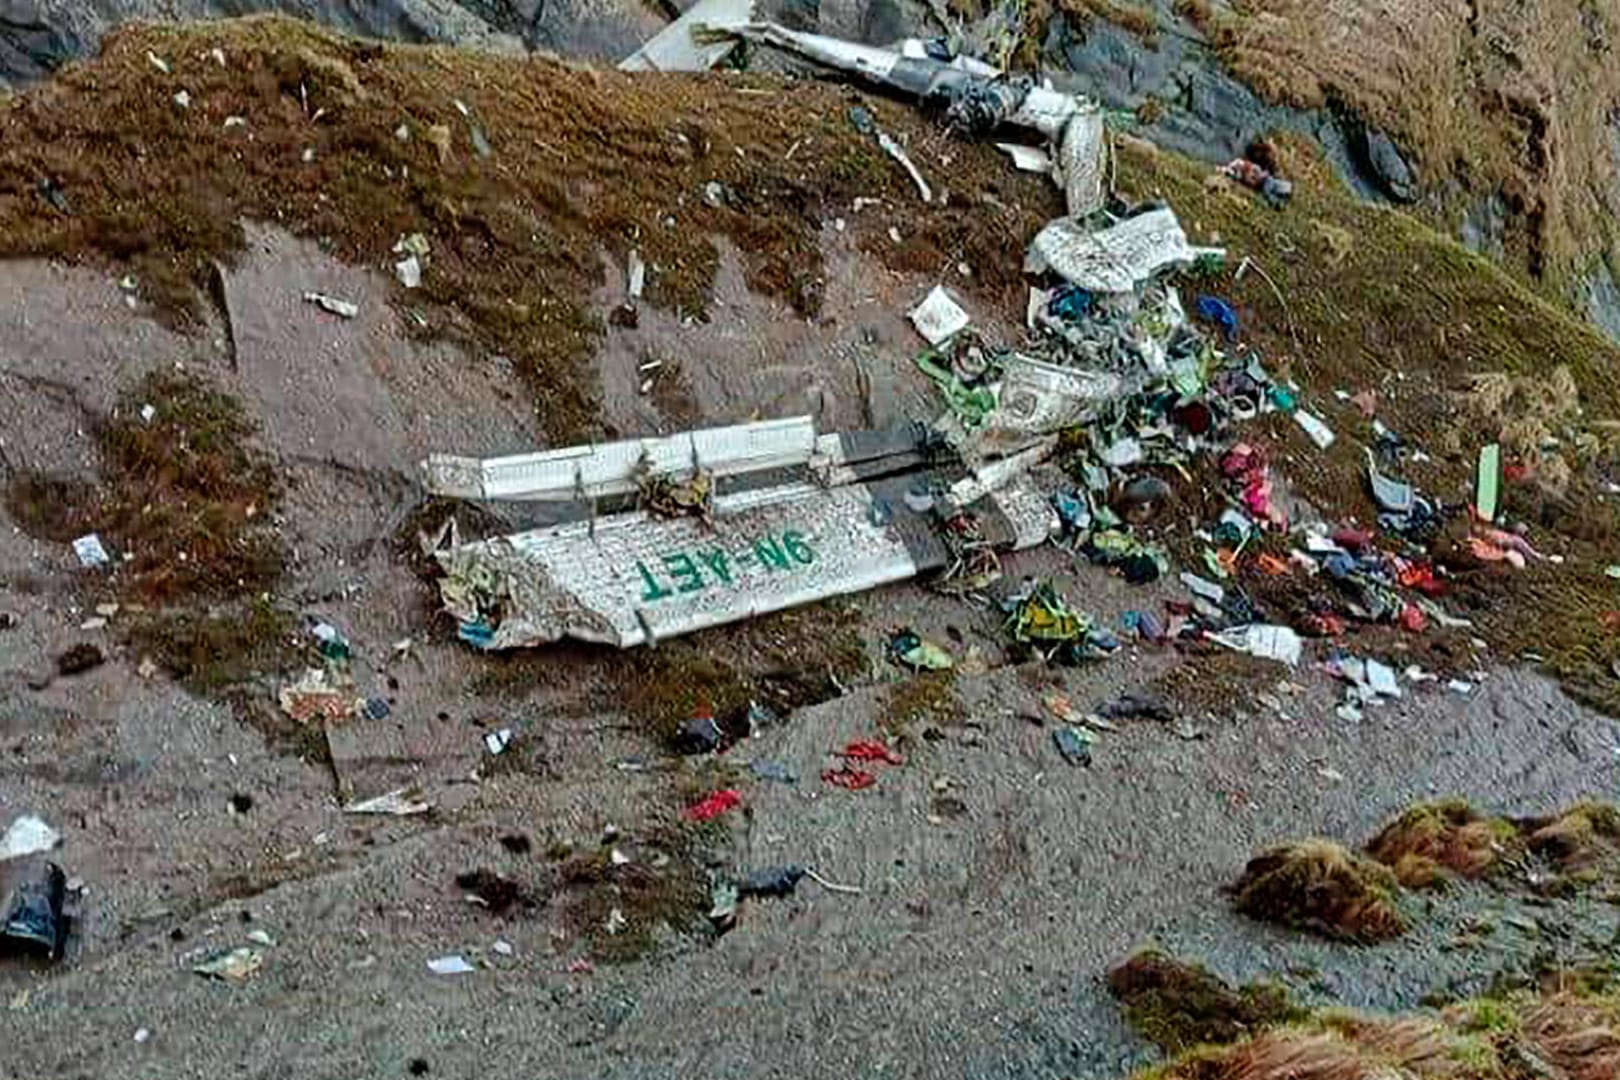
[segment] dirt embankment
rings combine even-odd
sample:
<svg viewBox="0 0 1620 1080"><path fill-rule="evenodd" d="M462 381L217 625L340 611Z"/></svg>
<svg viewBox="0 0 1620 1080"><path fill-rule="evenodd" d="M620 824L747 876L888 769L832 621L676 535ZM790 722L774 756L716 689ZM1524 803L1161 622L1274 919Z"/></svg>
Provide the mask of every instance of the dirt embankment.
<svg viewBox="0 0 1620 1080"><path fill-rule="evenodd" d="M531 384L541 425L557 439L601 432L584 364L602 333L602 319L587 301L601 282L603 256L621 263L636 249L647 263L647 302L701 320L719 257L713 237L725 236L744 254L748 285L814 319L827 287L818 236L829 217L844 212L866 246L897 268L939 270L965 261L984 290L1009 300L1021 276L1004 238L1029 235L1058 205L1050 184L1010 171L990 147L951 146L936 205L920 206L904 174L847 117L856 96L838 86L747 77L622 74L533 59L359 42L281 18L257 18L238 22L126 29L109 39L103 56L8 102L0 116L0 255L104 261L133 274L138 291L177 324L193 319L213 287L216 263L241 251L243 219L266 221L319 241L344 261L390 269L402 256L395 243L420 232L430 246L421 287L406 296L421 334L470 340L508 359ZM919 152L948 138L913 110L869 100L880 124ZM916 207L916 225L899 240L852 211L857 196Z"/></svg>

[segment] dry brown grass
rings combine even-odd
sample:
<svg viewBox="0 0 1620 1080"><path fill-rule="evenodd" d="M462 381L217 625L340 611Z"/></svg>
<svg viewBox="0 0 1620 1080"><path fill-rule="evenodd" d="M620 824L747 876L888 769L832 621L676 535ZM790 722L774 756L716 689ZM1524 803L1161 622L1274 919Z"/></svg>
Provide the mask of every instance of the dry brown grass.
<svg viewBox="0 0 1620 1080"><path fill-rule="evenodd" d="M1565 873L1590 873L1606 866L1613 866L1620 857L1620 810L1609 804L1585 801L1551 818L1531 820L1520 824L1529 850L1548 859Z"/></svg>
<svg viewBox="0 0 1620 1080"><path fill-rule="evenodd" d="M1150 6L1141 6L1109 0L1057 0L1060 12L1081 24L1094 18L1108 21L1138 36L1148 47L1156 47L1159 30L1157 18Z"/></svg>
<svg viewBox="0 0 1620 1080"><path fill-rule="evenodd" d="M1613 6L1578 0L1235 0L1230 11L1196 19L1233 72L1270 100L1308 108L1339 104L1393 134L1417 157L1422 180L1436 190L1452 179L1474 198L1500 192L1512 215L1506 243L1513 264L1534 277L1546 276L1556 292L1599 257L1620 266L1620 160L1610 148L1610 113L1620 96L1620 69L1610 49L1620 24Z"/></svg>
<svg viewBox="0 0 1620 1080"><path fill-rule="evenodd" d="M1602 995L1552 994L1480 1000L1453 1006L1437 1016L1377 1017L1324 1013L1296 1026L1267 1031L1233 1046L1199 1049L1141 1074L1142 1080L1488 1080L1614 1080L1620 1071L1620 999Z"/></svg>
<svg viewBox="0 0 1620 1080"><path fill-rule="evenodd" d="M1540 1051L1540 1057L1570 1080L1614 1080L1620 1076L1620 1001L1586 999L1573 995L1559 995L1537 1003L1522 1019L1523 1036Z"/></svg>
<svg viewBox="0 0 1620 1080"><path fill-rule="evenodd" d="M1236 909L1252 918L1310 931L1341 940L1370 943L1396 938L1407 930L1407 922L1395 905L1396 878L1386 867L1362 858L1329 841L1313 840L1278 846L1251 860L1231 890Z"/></svg>
<svg viewBox="0 0 1620 1080"><path fill-rule="evenodd" d="M1570 456L1560 449L1583 443L1579 392L1573 375L1567 366L1559 365L1540 375L1513 376L1505 372L1490 372L1472 377L1468 390L1460 395L1460 408L1470 422L1444 433L1441 442L1460 451L1466 439L1471 445L1483 436L1501 443L1507 461L1528 467L1542 489L1561 495L1567 490L1574 471Z"/></svg>
<svg viewBox="0 0 1620 1080"><path fill-rule="evenodd" d="M1368 855L1391 868L1402 887L1425 889L1444 886L1447 872L1471 879L1485 876L1512 847L1516 847L1517 832L1509 823L1485 817L1461 800L1415 805L1383 829L1367 846Z"/></svg>
<svg viewBox="0 0 1620 1080"><path fill-rule="evenodd" d="M1275 984L1252 984L1236 990L1201 966L1186 963L1154 950L1142 950L1111 971L1108 976L1109 991L1120 1001L1133 1028L1167 1052L1177 1053L1202 1045L1227 1044L1265 1029L1303 1018L1304 1013L1292 1006L1285 989Z"/></svg>
<svg viewBox="0 0 1620 1080"><path fill-rule="evenodd" d="M1508 885L1502 875L1513 871L1512 881L1527 882L1541 894L1563 894L1591 886L1620 881L1620 810L1608 803L1583 801L1549 817L1513 820L1481 814L1461 799L1415 805L1379 832L1367 846L1367 854L1390 868L1401 886L1417 889L1443 888L1452 876L1473 880L1490 879ZM1540 861L1552 870L1525 874L1527 857Z"/></svg>

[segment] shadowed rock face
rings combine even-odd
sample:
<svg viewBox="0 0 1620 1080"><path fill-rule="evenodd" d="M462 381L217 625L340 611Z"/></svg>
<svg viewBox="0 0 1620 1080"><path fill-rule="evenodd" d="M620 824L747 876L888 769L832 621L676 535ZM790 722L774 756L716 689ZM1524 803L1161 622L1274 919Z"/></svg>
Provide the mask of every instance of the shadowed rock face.
<svg viewBox="0 0 1620 1080"><path fill-rule="evenodd" d="M619 0L389 0L180 0L176 3L135 0L0 0L0 81L16 86L45 77L63 64L96 52L104 34L124 23L141 20L204 19L274 12L305 18L345 32L395 41L460 45L506 51L541 49L598 60L618 59L663 24L663 18L647 5Z"/></svg>
<svg viewBox="0 0 1620 1080"><path fill-rule="evenodd" d="M45 77L65 63L96 53L103 35L126 22L207 19L275 12L307 19L344 32L387 40L466 46L503 51L542 50L595 62L616 62L665 25L671 12L690 6L681 0L656 3L645 0L173 0L0 0L0 86L19 86ZM800 29L817 30L872 42L889 41L920 30L922 5L900 0L773 0L761 6L763 14Z"/></svg>

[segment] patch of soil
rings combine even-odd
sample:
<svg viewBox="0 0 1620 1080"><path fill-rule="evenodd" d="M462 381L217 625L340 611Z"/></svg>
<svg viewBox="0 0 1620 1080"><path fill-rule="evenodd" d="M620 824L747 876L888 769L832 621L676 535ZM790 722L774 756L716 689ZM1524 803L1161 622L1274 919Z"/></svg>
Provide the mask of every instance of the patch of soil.
<svg viewBox="0 0 1620 1080"><path fill-rule="evenodd" d="M147 603L265 593L280 578L286 555L271 519L282 493L278 474L254 442L257 431L238 401L193 377L158 370L122 395L111 414L98 420L94 433L101 460L101 482L94 485L26 472L13 472L7 483L7 507L19 527L44 539L63 540L91 532L98 532L112 557L109 584L122 598Z"/></svg>
<svg viewBox="0 0 1620 1080"><path fill-rule="evenodd" d="M1182 660L1152 682L1148 688L1149 695L1164 702L1174 714L1185 717L1210 715L1230 719L1238 710L1254 708L1256 694L1271 691L1288 676L1288 669L1275 662L1216 646L1205 646L1185 654Z"/></svg>
<svg viewBox="0 0 1620 1080"><path fill-rule="evenodd" d="M536 900L518 881L485 868L477 869L459 874L455 878L455 885L468 896L476 899L478 904L494 915L506 915L516 909L528 909L535 906Z"/></svg>
<svg viewBox="0 0 1620 1080"><path fill-rule="evenodd" d="M702 935L709 930L710 891L702 853L717 848L716 836L724 833L717 825L651 827L639 838L629 862L615 863L610 850L566 856L556 869L557 895L561 898L565 924L583 941L592 959L607 963L628 963L644 958L673 937Z"/></svg>
<svg viewBox="0 0 1620 1080"><path fill-rule="evenodd" d="M911 673L891 688L878 714L877 723L878 729L904 743L918 736L926 729L955 726L966 719L967 712L956 692L954 670Z"/></svg>

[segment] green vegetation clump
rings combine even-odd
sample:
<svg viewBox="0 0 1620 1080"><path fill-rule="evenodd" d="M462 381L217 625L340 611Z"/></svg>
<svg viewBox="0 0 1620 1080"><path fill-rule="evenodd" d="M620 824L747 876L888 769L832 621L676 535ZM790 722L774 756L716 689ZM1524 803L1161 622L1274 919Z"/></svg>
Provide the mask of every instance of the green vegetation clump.
<svg viewBox="0 0 1620 1080"><path fill-rule="evenodd" d="M1180 1053L1202 1045L1228 1044L1267 1028L1302 1020L1307 1014L1292 1004L1285 988L1275 984L1251 984L1235 990L1202 966L1183 962L1151 948L1135 954L1108 974L1109 991L1122 1003L1132 1028L1170 1054Z"/></svg>
<svg viewBox="0 0 1620 1080"><path fill-rule="evenodd" d="M1236 909L1252 918L1357 943L1374 943L1400 936L1409 926L1396 904L1397 880L1386 867L1360 857L1329 841L1312 840L1278 846L1251 860L1231 890Z"/></svg>

